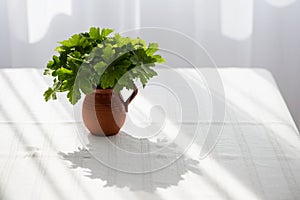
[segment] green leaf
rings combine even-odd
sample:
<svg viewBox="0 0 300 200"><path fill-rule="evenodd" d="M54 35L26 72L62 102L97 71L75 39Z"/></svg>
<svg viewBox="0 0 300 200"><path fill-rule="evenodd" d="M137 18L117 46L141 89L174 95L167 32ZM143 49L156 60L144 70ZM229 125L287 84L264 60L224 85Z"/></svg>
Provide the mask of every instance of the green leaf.
<svg viewBox="0 0 300 200"><path fill-rule="evenodd" d="M52 59L53 59L54 62L52 66L51 67L51 68L56 69L60 67L60 61L59 56L58 58L55 54Z"/></svg>
<svg viewBox="0 0 300 200"><path fill-rule="evenodd" d="M56 92L53 92L51 96L52 99L55 100L57 99Z"/></svg>
<svg viewBox="0 0 300 200"><path fill-rule="evenodd" d="M44 71L43 75L50 75L48 76L53 75L51 74L55 71L53 70L48 68L47 67Z"/></svg>
<svg viewBox="0 0 300 200"><path fill-rule="evenodd" d="M58 75L62 75L67 74L71 75L72 74L72 70L67 69L62 67L63 68L61 68L56 71Z"/></svg>
<svg viewBox="0 0 300 200"><path fill-rule="evenodd" d="M107 65L105 62L102 61L94 65L94 68L95 70L98 74L99 75L101 76L103 72L104 72Z"/></svg>
<svg viewBox="0 0 300 200"><path fill-rule="evenodd" d="M115 84L115 82L116 82L114 77L110 74L106 72L101 76L101 88L105 89L109 88L113 88Z"/></svg>
<svg viewBox="0 0 300 200"><path fill-rule="evenodd" d="M148 80L147 79L144 75L140 75L140 77L139 77L143 87L145 87L147 83Z"/></svg>
<svg viewBox="0 0 300 200"><path fill-rule="evenodd" d="M144 49L146 46L146 42L143 40L139 38L135 38L137 39L132 39L131 43L134 47L134 49L142 49L140 48Z"/></svg>
<svg viewBox="0 0 300 200"><path fill-rule="evenodd" d="M125 69L129 69L128 68L131 64L132 63L128 60L123 60L118 62L114 65L119 69L117 70L122 70L122 69L126 71L128 71Z"/></svg>
<svg viewBox="0 0 300 200"><path fill-rule="evenodd" d="M131 61L133 65L139 65L141 61L140 61L139 57L135 54L131 56L130 61Z"/></svg>
<svg viewBox="0 0 300 200"><path fill-rule="evenodd" d="M151 57L155 58L156 62L158 63L162 63L166 62L164 58L162 56L158 55L155 55Z"/></svg>
<svg viewBox="0 0 300 200"><path fill-rule="evenodd" d="M63 68L58 68L60 69L56 70L57 77L58 75L58 80L62 81L70 78L73 77L73 73L72 70L67 69L62 67Z"/></svg>
<svg viewBox="0 0 300 200"><path fill-rule="evenodd" d="M55 51L60 52L58 53L63 53L69 50L69 48L65 46L59 46L55 48Z"/></svg>
<svg viewBox="0 0 300 200"><path fill-rule="evenodd" d="M149 67L146 66L148 65L142 65L141 67L146 73L146 74L149 78L157 75L157 72L152 69Z"/></svg>
<svg viewBox="0 0 300 200"><path fill-rule="evenodd" d="M73 105L74 105L78 102L81 97L81 94L79 90L78 86L74 85L74 88L73 88L68 92L67 97L68 98L70 103Z"/></svg>
<svg viewBox="0 0 300 200"><path fill-rule="evenodd" d="M52 88L50 87L45 91L43 96L44 96L46 102L50 100L52 96L52 95L54 92Z"/></svg>
<svg viewBox="0 0 300 200"><path fill-rule="evenodd" d="M101 32L101 37L104 38L108 36L108 35L114 31L113 29L105 28L103 28Z"/></svg>
<svg viewBox="0 0 300 200"><path fill-rule="evenodd" d="M100 32L100 28L92 27L91 26L89 33L89 35L91 39L100 40L101 38Z"/></svg>
<svg viewBox="0 0 300 200"><path fill-rule="evenodd" d="M158 49L158 44L156 43L149 43L148 47L146 51L146 53L148 56L152 56L159 48Z"/></svg>
<svg viewBox="0 0 300 200"><path fill-rule="evenodd" d="M86 38L78 34L74 34L76 35L70 36L72 37L67 40L65 40L61 42L58 42L64 46L69 47L69 48L79 46L83 48L87 47L89 44L89 42L85 39Z"/></svg>
<svg viewBox="0 0 300 200"><path fill-rule="evenodd" d="M110 45L106 46L103 50L103 55L101 56L106 63L110 63L113 59L115 52L115 50L111 47L113 46Z"/></svg>
<svg viewBox="0 0 300 200"><path fill-rule="evenodd" d="M52 69L54 64L56 63L52 60L50 60L47 64L47 68Z"/></svg>
<svg viewBox="0 0 300 200"><path fill-rule="evenodd" d="M84 94L88 94L93 92L93 88L91 83L89 79L87 78L83 78L79 80L79 87Z"/></svg>

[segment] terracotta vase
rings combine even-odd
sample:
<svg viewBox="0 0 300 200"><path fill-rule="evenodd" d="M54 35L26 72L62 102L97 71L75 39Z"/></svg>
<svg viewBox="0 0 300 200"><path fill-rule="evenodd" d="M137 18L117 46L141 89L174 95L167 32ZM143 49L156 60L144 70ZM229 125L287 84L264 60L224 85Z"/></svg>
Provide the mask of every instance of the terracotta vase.
<svg viewBox="0 0 300 200"><path fill-rule="evenodd" d="M120 93L116 93L111 89L104 89L106 90L99 89L95 89L93 93L86 95L83 103L82 112L83 121L85 125L91 134L98 136L111 136L116 134L119 132L125 121L126 115L127 110L128 112L128 106L130 102L134 99L138 92L137 88L135 87L134 91L130 97L125 101Z"/></svg>

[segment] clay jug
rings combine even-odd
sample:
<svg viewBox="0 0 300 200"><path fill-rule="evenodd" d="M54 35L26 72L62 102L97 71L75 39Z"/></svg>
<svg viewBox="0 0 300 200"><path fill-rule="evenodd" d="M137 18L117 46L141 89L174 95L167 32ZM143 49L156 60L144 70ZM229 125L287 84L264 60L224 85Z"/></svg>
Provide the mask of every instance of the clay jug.
<svg viewBox="0 0 300 200"><path fill-rule="evenodd" d="M134 99L138 92L136 86L131 96L125 101L120 93L116 93L111 89L95 89L93 93L86 95L83 102L82 113L83 121L85 125L91 134L98 136L111 136L116 134L119 132L125 121L126 115L127 110L128 112L128 106L130 102Z"/></svg>

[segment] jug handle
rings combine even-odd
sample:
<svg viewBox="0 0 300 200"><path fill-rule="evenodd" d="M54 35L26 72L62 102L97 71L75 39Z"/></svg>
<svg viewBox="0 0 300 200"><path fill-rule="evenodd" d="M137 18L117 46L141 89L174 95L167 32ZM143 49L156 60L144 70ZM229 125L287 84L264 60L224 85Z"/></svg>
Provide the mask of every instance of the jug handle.
<svg viewBox="0 0 300 200"><path fill-rule="evenodd" d="M128 111L128 106L130 103L135 97L138 93L138 90L135 84L134 86L134 90L130 97L124 102L125 110L127 113Z"/></svg>

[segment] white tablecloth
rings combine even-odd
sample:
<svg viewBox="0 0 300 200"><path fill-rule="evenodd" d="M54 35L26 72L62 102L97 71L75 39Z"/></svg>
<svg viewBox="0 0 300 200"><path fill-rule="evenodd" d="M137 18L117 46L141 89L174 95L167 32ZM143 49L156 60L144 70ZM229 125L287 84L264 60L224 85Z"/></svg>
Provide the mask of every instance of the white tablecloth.
<svg viewBox="0 0 300 200"><path fill-rule="evenodd" d="M42 76L42 70L36 69L0 69L0 199L123 199L239 199L300 199L300 141L299 134L285 103L270 73L261 69L242 69L228 68L219 70L224 86L226 97L226 114L224 122L224 126L215 146L207 156L199 158L191 157L187 153L165 168L153 172L136 174L123 172L106 166L100 162L84 148L82 141L77 133L80 122L74 119L72 106L60 95L58 101L45 103L42 96L43 92L49 85L49 79ZM117 144L121 147L136 150L142 153L155 149L159 144L154 141L139 138L132 135L122 133L114 137L109 138L110 142ZM154 154L143 163L139 163L143 167L154 165L161 161L165 162L172 161L177 154L168 152L164 155ZM128 159L114 154L116 146L105 147L106 143L101 140L101 148L109 153L108 158L119 165L128 165ZM201 128L223 126L220 121L208 123L205 117L195 122L187 116L188 120L183 122L188 135L189 129L196 122L201 124ZM135 108L141 100L138 96L131 106L128 117L132 119L137 115ZM189 69L184 69L185 73L189 73ZM136 164L133 160L132 167Z"/></svg>

